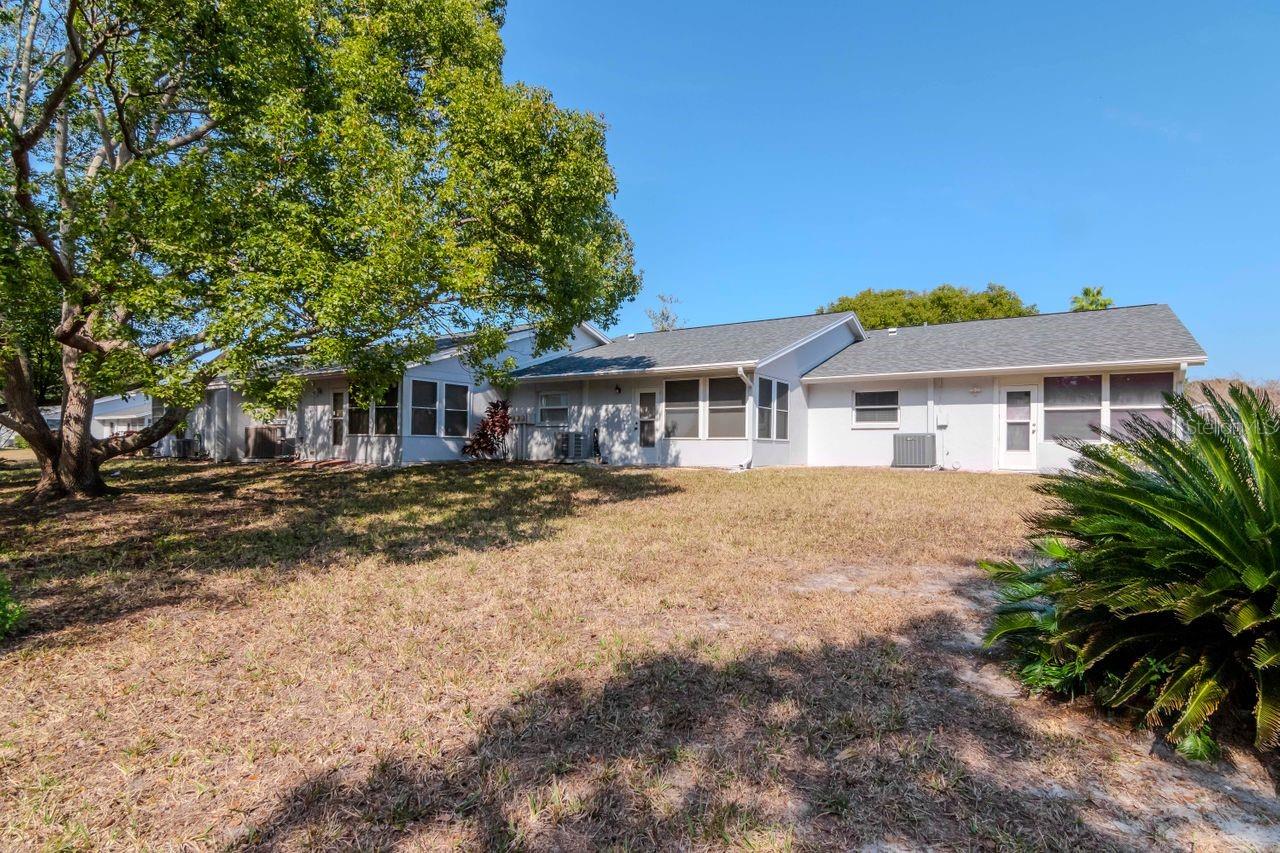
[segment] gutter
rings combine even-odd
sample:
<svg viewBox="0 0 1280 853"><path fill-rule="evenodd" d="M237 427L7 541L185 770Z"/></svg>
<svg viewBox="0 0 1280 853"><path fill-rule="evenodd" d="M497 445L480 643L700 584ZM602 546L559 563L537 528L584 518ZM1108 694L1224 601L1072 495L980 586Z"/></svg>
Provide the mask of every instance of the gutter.
<svg viewBox="0 0 1280 853"><path fill-rule="evenodd" d="M744 470L749 470L753 467L754 444L755 440L753 431L757 420L757 417L752 417L748 420L747 431L747 455L741 465ZM746 394L748 400L752 400L751 389L752 391L752 381L747 377L743 366L737 367L737 375L743 382L747 389Z"/></svg>
<svg viewBox="0 0 1280 853"><path fill-rule="evenodd" d="M1191 356L1141 360L1130 360L1070 363L1057 363L1003 367L942 369L900 372L850 374L827 376L801 376L801 384L814 384L844 382L852 380L887 380L955 376L981 376L1025 374L1064 370L1109 370L1128 368L1143 368L1173 366L1183 363L1197 366L1205 364L1208 356Z"/></svg>
<svg viewBox="0 0 1280 853"><path fill-rule="evenodd" d="M513 376L517 382L531 382L551 380L580 379L592 379L610 377L632 377L694 372L706 372L736 368L740 370L745 367L752 368L758 364L754 361L736 361L732 362L671 366L673 367L586 371L555 374L526 374ZM591 351L584 350L583 354Z"/></svg>

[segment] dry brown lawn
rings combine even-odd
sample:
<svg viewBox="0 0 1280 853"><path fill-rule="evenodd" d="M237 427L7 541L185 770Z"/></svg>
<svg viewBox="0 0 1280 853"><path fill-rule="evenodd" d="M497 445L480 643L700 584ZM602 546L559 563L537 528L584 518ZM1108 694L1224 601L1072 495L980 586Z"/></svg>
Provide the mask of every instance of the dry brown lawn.
<svg viewBox="0 0 1280 853"><path fill-rule="evenodd" d="M577 467L471 465L389 470L311 470L281 465L228 467L137 461L112 469L124 493L110 501L0 515L0 563L29 612L20 634L0 647L0 845L11 848L524 849L1172 848L1267 848L1280 842L1273 786L1254 754L1236 747L1214 766L1186 764L1127 722L1024 695L977 645L990 589L973 562L1021 549L1024 512L1035 504L1031 477L870 470L624 471ZM0 500L12 499L32 477L28 464L0 459Z"/></svg>

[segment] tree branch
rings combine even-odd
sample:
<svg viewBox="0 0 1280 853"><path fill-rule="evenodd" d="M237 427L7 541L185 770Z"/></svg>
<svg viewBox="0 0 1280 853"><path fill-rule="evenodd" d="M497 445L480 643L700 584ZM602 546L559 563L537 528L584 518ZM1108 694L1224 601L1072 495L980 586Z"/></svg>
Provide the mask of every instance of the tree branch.
<svg viewBox="0 0 1280 853"><path fill-rule="evenodd" d="M20 135L17 141L17 147L25 152L35 146L47 131L50 125L60 110L72 88L88 69L105 51L107 41L105 36L93 46L89 53L78 59L64 73L45 101L40 117L32 127Z"/></svg>
<svg viewBox="0 0 1280 853"><path fill-rule="evenodd" d="M118 435L105 439L94 439L92 453L100 462L147 447L157 442L174 429L186 415L188 410L169 406L162 417L140 431L125 435Z"/></svg>
<svg viewBox="0 0 1280 853"><path fill-rule="evenodd" d="M143 152L143 156L151 156L156 154L169 152L198 141L202 139L218 127L219 123L216 119L210 119L200 126L186 133L172 138L164 142L160 142Z"/></svg>
<svg viewBox="0 0 1280 853"><path fill-rule="evenodd" d="M4 377L4 396L10 412L4 414L3 424L13 429L31 444L37 453L47 458L56 457L58 450L58 440L40 412L31 383L30 362L25 352L19 350L3 359Z"/></svg>

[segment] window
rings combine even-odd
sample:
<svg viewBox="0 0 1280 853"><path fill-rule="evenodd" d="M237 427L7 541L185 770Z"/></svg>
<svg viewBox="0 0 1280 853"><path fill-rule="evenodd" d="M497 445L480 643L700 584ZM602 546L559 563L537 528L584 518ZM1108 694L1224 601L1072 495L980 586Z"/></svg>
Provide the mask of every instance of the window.
<svg viewBox="0 0 1280 853"><path fill-rule="evenodd" d="M369 435L370 415L369 407L357 405L353 402L348 408L348 433L351 435Z"/></svg>
<svg viewBox="0 0 1280 853"><path fill-rule="evenodd" d="M1169 427L1172 423L1170 412L1165 408L1165 394L1172 394L1174 385L1173 373L1143 373L1139 374L1112 374L1110 378L1110 428L1112 432L1122 432L1136 416L1142 416Z"/></svg>
<svg viewBox="0 0 1280 853"><path fill-rule="evenodd" d="M1094 428L1101 424L1102 375L1072 376L1046 377L1044 381L1044 433L1049 439L1072 438L1094 441L1099 440Z"/></svg>
<svg viewBox="0 0 1280 853"><path fill-rule="evenodd" d="M539 407L538 422L544 424L567 424L569 419L569 401L568 394L564 392L542 392L539 396Z"/></svg>
<svg viewBox="0 0 1280 853"><path fill-rule="evenodd" d="M773 411L773 381L765 378L759 378L759 392L757 404L757 437L761 439L772 439Z"/></svg>
<svg viewBox="0 0 1280 853"><path fill-rule="evenodd" d="M708 380L708 436L712 438L746 438L746 384L737 376L728 378L713 378Z"/></svg>
<svg viewBox="0 0 1280 853"><path fill-rule="evenodd" d="M664 435L669 438L700 438L699 379L669 381L665 382L665 414Z"/></svg>
<svg viewBox="0 0 1280 853"><path fill-rule="evenodd" d="M462 437L468 435L469 423L468 398L469 389L467 385L445 383L444 432L446 436Z"/></svg>
<svg viewBox="0 0 1280 853"><path fill-rule="evenodd" d="M332 397L331 440L334 447L339 447L343 444L344 438L345 408L345 392L333 392Z"/></svg>
<svg viewBox="0 0 1280 853"><path fill-rule="evenodd" d="M381 435L394 435L399 433L398 405L399 399L399 385L395 384L389 387L377 402L374 408L374 421L375 433Z"/></svg>
<svg viewBox="0 0 1280 853"><path fill-rule="evenodd" d="M897 426L899 422L899 391L854 392L854 426Z"/></svg>
<svg viewBox="0 0 1280 853"><path fill-rule="evenodd" d="M411 387L411 435L438 435L438 384L434 381L425 381L413 380Z"/></svg>
<svg viewBox="0 0 1280 853"><path fill-rule="evenodd" d="M775 438L779 440L789 440L788 426L789 408L789 384L784 382L776 382L776 419Z"/></svg>

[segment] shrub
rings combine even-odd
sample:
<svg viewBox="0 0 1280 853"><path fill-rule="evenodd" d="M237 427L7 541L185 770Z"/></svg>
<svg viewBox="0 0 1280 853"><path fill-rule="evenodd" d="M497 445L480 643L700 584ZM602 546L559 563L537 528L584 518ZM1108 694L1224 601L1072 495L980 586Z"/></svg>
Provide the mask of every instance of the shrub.
<svg viewBox="0 0 1280 853"><path fill-rule="evenodd" d="M1011 562L985 565L999 586L1001 599L986 643L1007 639L1021 657L1021 675L1029 686L1061 692L1088 692L1107 707L1139 707L1152 725L1170 725L1168 735L1186 756L1204 758L1216 753L1208 722L1225 708L1251 714L1258 747L1275 747L1280 737L1280 419L1272 402L1243 386L1232 386L1226 399L1210 391L1206 405L1195 407L1183 397L1169 399L1178 430L1142 418L1105 444L1076 442L1071 445L1080 455L1072 470L1050 478L1038 488L1053 499L1048 509L1031 520L1040 555L1026 566Z"/></svg>
<svg viewBox="0 0 1280 853"><path fill-rule="evenodd" d="M477 426L472 436L464 445L462 452L467 456L490 458L505 456L506 448L505 439L512 429L509 401L500 399L492 402L487 406L485 416Z"/></svg>
<svg viewBox="0 0 1280 853"><path fill-rule="evenodd" d="M10 582L4 577L0 575L0 639L6 637L14 631L25 612L23 607L13 598Z"/></svg>

